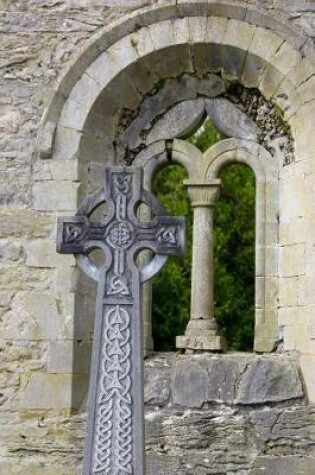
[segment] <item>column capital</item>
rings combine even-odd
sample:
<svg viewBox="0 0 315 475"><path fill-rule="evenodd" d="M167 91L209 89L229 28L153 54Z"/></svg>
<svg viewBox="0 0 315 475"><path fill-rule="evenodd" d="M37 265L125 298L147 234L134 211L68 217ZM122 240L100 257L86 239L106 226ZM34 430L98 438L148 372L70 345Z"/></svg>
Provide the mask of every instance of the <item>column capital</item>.
<svg viewBox="0 0 315 475"><path fill-rule="evenodd" d="M206 180L204 179L197 180L197 179L192 180L184 180L184 183L187 188L188 192L191 202L192 207L213 207L215 203L219 197L221 185L221 180L219 179Z"/></svg>

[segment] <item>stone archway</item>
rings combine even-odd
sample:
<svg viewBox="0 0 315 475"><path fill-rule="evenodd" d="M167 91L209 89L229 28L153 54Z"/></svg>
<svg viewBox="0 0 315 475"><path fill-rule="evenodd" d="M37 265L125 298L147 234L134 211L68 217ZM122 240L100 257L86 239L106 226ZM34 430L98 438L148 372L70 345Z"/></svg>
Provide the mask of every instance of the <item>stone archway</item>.
<svg viewBox="0 0 315 475"><path fill-rule="evenodd" d="M307 264L312 258L312 244L308 240L313 223L312 178L312 149L315 142L311 119L315 110L314 69L308 58L301 54L298 35L290 33L282 24L267 25L265 16L254 10L245 11L243 7L219 4L215 2L185 2L175 5L148 8L101 32L78 58L61 81L44 118L39 143L40 166L50 169L53 179L47 182L39 178L34 184L34 208L41 209L45 193L50 195L49 211L74 210L82 194L97 188L100 168L106 163L125 161L131 162L154 136L153 129L158 123L157 119L181 102L195 101L195 127L204 113L199 111L200 99L210 101L220 98L231 100L234 84L240 84L244 90L254 91L253 97L262 98L275 116L280 116L283 129L278 137L266 134L258 139L268 146L279 169L279 209L276 252L279 264L276 279L279 289L279 298L272 310L279 325L283 326L285 350L296 349L301 352L301 364L310 395L314 394L315 386L311 376L311 366L315 352L310 328L315 325L311 320L312 289L313 277ZM298 290L294 302L288 298L288 288L294 284ZM184 137L187 132L185 128L172 137L163 136L155 137L167 140ZM295 312L299 314L299 332L296 331ZM77 305L74 300L71 312L75 315ZM244 112L248 112L246 104L241 104ZM302 235L295 230L302 227ZM176 90L175 99L171 92Z"/></svg>

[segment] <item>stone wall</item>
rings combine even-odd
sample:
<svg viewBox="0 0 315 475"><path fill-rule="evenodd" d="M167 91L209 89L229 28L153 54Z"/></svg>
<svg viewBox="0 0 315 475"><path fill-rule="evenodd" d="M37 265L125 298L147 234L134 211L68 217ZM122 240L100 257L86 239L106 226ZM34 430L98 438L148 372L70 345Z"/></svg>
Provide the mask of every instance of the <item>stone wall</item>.
<svg viewBox="0 0 315 475"><path fill-rule="evenodd" d="M77 206L80 171L77 161L68 160L40 163L36 160L37 138L41 119L58 81L92 38L104 27L144 6L177 5L180 11L184 0L111 0L0 0L0 342L0 474L65 475L78 474L82 452L85 418L84 408L93 322L91 303L92 284L80 277L73 258L55 254L56 214L71 213ZM229 473L248 474L312 474L310 455L314 441L313 410L309 405L293 360L284 356L260 357L220 356L179 359L163 356L148 361L146 392L147 415L148 471L152 475ZM314 335L314 274L312 268L314 253L309 245L308 251L313 260L306 261L305 240L314 230L314 218L300 220L301 227L291 226L292 213L296 211L295 174L287 168L288 185L284 192L293 203L287 216L288 225L281 228L281 243L297 243L281 253L288 269L279 291L288 304L281 310L282 322L301 322ZM278 29L278 18L296 33L296 48L307 54L315 37L315 8L313 2L305 0L246 0L240 1L212 2L218 15L225 11L228 18L254 7L267 14L266 29ZM314 167L308 159L307 185L313 187ZM302 295L303 306L298 313L291 308ZM314 370L310 359L308 374L311 379ZM286 342L294 341L295 335L288 333ZM307 263L308 273L304 280L301 276ZM255 9L249 17L255 24ZM79 408L75 414L71 413L72 405ZM80 293L80 299L75 301L74 292Z"/></svg>
<svg viewBox="0 0 315 475"><path fill-rule="evenodd" d="M315 439L314 427L315 411L307 402L296 359L287 355L258 356L245 354L179 356L174 354L158 354L146 361L145 386L147 475L221 475L225 474L252 475L312 475L315 461L314 451ZM1 423L5 429L1 437L7 451L1 453L0 475L29 473L33 475L80 475L86 414L84 408L71 416L56 410L46 410L26 411L19 416L16 412L0 412ZM14 375L5 382L12 387L18 383ZM24 350L23 356L36 361L34 356Z"/></svg>
<svg viewBox="0 0 315 475"><path fill-rule="evenodd" d="M293 475L313 473L315 460L311 455L314 445L314 408L309 407L305 398L296 362L293 357L278 355L263 357L245 354L179 356L162 354L156 356L147 362L145 391L146 415L147 475L185 475L236 474L240 475L277 474Z"/></svg>

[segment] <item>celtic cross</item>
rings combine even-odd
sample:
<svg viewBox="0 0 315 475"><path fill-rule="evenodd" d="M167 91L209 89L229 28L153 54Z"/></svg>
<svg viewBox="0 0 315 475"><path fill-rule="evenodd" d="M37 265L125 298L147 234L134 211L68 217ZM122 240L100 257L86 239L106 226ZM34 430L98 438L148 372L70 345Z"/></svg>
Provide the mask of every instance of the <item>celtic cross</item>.
<svg viewBox="0 0 315 475"><path fill-rule="evenodd" d="M74 253L81 268L98 283L95 317L93 352L89 393L88 424L83 467L83 475L145 475L144 443L142 324L140 312L140 283L146 281L158 272L165 262L168 255L182 253L184 246L184 225L183 218L170 217L151 193L142 188L142 170L135 167L112 166L106 169L104 187L95 194L86 199L76 216L69 218L59 218L57 251L61 253ZM140 270L136 263L137 256L142 249L150 249L154 254L154 259L145 267ZM149 222L140 221L138 209L142 202L153 211L155 218ZM105 256L105 263L99 267L89 258L89 253L96 248L102 249ZM92 215L105 201L107 205L106 214L96 222L92 220Z"/></svg>

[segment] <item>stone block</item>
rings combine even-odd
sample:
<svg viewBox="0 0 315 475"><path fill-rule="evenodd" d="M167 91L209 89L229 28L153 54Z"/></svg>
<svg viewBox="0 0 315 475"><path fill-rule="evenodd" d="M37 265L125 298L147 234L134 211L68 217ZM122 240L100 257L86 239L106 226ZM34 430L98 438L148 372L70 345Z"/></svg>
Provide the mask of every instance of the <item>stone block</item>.
<svg viewBox="0 0 315 475"><path fill-rule="evenodd" d="M50 235L55 225L55 216L51 213L45 213L23 208L24 209L5 208L0 210L0 219L1 237L4 238L16 239L23 238L31 238L46 237Z"/></svg>
<svg viewBox="0 0 315 475"><path fill-rule="evenodd" d="M70 96L65 103L60 116L59 123L62 127L72 129L80 132L84 130L84 126L87 116L92 105L87 103L83 104L72 100Z"/></svg>
<svg viewBox="0 0 315 475"><path fill-rule="evenodd" d="M144 398L145 404L152 406L162 406L168 403L170 398L170 369L168 368L151 369L150 367L146 366L145 370L144 389Z"/></svg>
<svg viewBox="0 0 315 475"><path fill-rule="evenodd" d="M214 2L207 0L176 0L176 5L179 16L189 15L190 16L200 16L202 17L207 15L211 17L221 17L225 18L245 19L246 15L246 7L239 4L235 5L235 2L230 0L223 3L219 2ZM173 0L169 0L170 2Z"/></svg>
<svg viewBox="0 0 315 475"><path fill-rule="evenodd" d="M258 86L259 89L263 95L267 100L270 100L282 82L284 78L283 74L270 65L264 72L261 76Z"/></svg>
<svg viewBox="0 0 315 475"><path fill-rule="evenodd" d="M295 67L301 59L301 54L289 44L286 42L284 42L275 53L270 60L270 64L276 68L279 72L286 76L288 75L291 70L295 68Z"/></svg>
<svg viewBox="0 0 315 475"><path fill-rule="evenodd" d="M14 294L13 292L4 291L0 291L0 307L10 308Z"/></svg>
<svg viewBox="0 0 315 475"><path fill-rule="evenodd" d="M287 307L281 306L278 311L278 322L280 327L292 327L295 325L296 321L297 312L297 308L292 306L291 307Z"/></svg>
<svg viewBox="0 0 315 475"><path fill-rule="evenodd" d="M180 462L176 456L171 457L173 456L152 453L148 453L146 460L146 474L149 475L165 474L170 475L182 475L183 471L179 471L180 467Z"/></svg>
<svg viewBox="0 0 315 475"><path fill-rule="evenodd" d="M300 243L307 241L307 236L313 233L309 234L308 231L309 227L311 226L306 218L302 217L298 217L294 222L289 221L280 223L279 232L279 242L280 246L288 246ZM315 217L313 221L314 227L315 231Z"/></svg>
<svg viewBox="0 0 315 475"><path fill-rule="evenodd" d="M269 277L273 277L277 276L278 272L278 261L279 249L278 247L274 247L268 246L268 243L266 243L265 252L265 263L264 261L265 269L265 275Z"/></svg>
<svg viewBox="0 0 315 475"><path fill-rule="evenodd" d="M315 461L315 457L303 457L295 455L287 455L285 456L258 456L255 461L254 466L251 472L251 475L260 475L263 473L267 475L313 475L314 471Z"/></svg>
<svg viewBox="0 0 315 475"><path fill-rule="evenodd" d="M12 308L1 325L1 333L3 338L18 340L48 340L57 338L61 317L58 310L56 298L54 294L45 292L18 292L13 301Z"/></svg>
<svg viewBox="0 0 315 475"><path fill-rule="evenodd" d="M279 285L278 278L276 277L271 277L267 276L264 278L265 284L265 304L264 306L266 310L271 309L269 310L273 310L277 308L279 295Z"/></svg>
<svg viewBox="0 0 315 475"><path fill-rule="evenodd" d="M222 53L222 74L223 78L232 81L238 80L242 77L246 56L246 51L229 45L223 48Z"/></svg>
<svg viewBox="0 0 315 475"><path fill-rule="evenodd" d="M314 75L314 66L311 61L309 57L303 57L290 72L290 78L293 83L297 86L297 90L299 87L303 83L307 83L310 78Z"/></svg>
<svg viewBox="0 0 315 475"><path fill-rule="evenodd" d="M298 277L288 277L290 278L279 279L279 305L285 307L296 306L298 299Z"/></svg>
<svg viewBox="0 0 315 475"><path fill-rule="evenodd" d="M40 182L36 182L33 187L34 205L35 210L46 211L72 211L76 210L78 197L79 183L67 181L42 181Z"/></svg>
<svg viewBox="0 0 315 475"><path fill-rule="evenodd" d="M187 44L189 43L190 33L189 18L177 18L173 20L172 21L173 38L174 44Z"/></svg>
<svg viewBox="0 0 315 475"><path fill-rule="evenodd" d="M298 304L301 305L310 305L315 304L315 291L314 293L315 285L315 276L307 277L309 276L300 276L298 280Z"/></svg>
<svg viewBox="0 0 315 475"><path fill-rule="evenodd" d="M220 17L210 16L208 18L206 32L206 36L205 40L207 44L212 43L217 44L221 44L225 35L226 30L228 21L226 17Z"/></svg>
<svg viewBox="0 0 315 475"><path fill-rule="evenodd" d="M313 242L312 245L309 241L309 244L306 249L306 265L305 272L307 277L315 277L315 245ZM310 236L314 236L314 234L310 234Z"/></svg>
<svg viewBox="0 0 315 475"><path fill-rule="evenodd" d="M275 33L269 30L260 27L256 27L254 31L253 37L248 49L248 52L268 62L275 54L279 49L284 42L283 38L282 38Z"/></svg>
<svg viewBox="0 0 315 475"><path fill-rule="evenodd" d="M29 409L68 409L71 407L72 387L72 374L52 374L38 373L32 375L26 387L25 393L21 401L21 407Z"/></svg>
<svg viewBox="0 0 315 475"><path fill-rule="evenodd" d="M120 68L119 64L115 58L106 51L99 55L95 61L89 66L87 70L87 74L97 83L104 87L106 87L111 80L119 73Z"/></svg>
<svg viewBox="0 0 315 475"><path fill-rule="evenodd" d="M139 57L140 58L147 55L151 53L155 50L153 42L149 31L147 27L143 27L134 33L130 35L130 42L134 49L135 48ZM177 24L177 21L175 22L174 20L173 27L173 29L176 22Z"/></svg>
<svg viewBox="0 0 315 475"><path fill-rule="evenodd" d="M236 359L228 355L218 356L206 354L208 355L190 356L186 356L178 357L172 375L172 399L174 403L189 407L199 407L204 403L218 403L230 405L234 403L241 377L245 369L246 365L250 363L255 356L239 354Z"/></svg>
<svg viewBox="0 0 315 475"><path fill-rule="evenodd" d="M300 365L303 376L306 389L307 396L311 404L315 404L315 374L314 370L315 364L315 355L302 354L300 358Z"/></svg>
<svg viewBox="0 0 315 475"><path fill-rule="evenodd" d="M208 21L207 17L190 17L188 18L189 28L189 41L191 44L198 43L204 43L207 41L206 40Z"/></svg>
<svg viewBox="0 0 315 475"><path fill-rule="evenodd" d="M243 70L241 79L242 85L243 83L246 87L253 88L257 88L260 81L262 75L267 66L265 61L257 55L253 54L248 50Z"/></svg>
<svg viewBox="0 0 315 475"><path fill-rule="evenodd" d="M252 40L256 30L256 26L252 25L248 23L232 19L228 19L226 31L223 42L226 45L232 46L242 50L247 51L250 47Z"/></svg>
<svg viewBox="0 0 315 475"><path fill-rule="evenodd" d="M76 267L60 267L56 269L55 286L55 291L60 294L64 295L68 295L70 293L74 293L78 288L82 279L87 283L87 279L81 278L82 274L80 270Z"/></svg>
<svg viewBox="0 0 315 475"><path fill-rule="evenodd" d="M206 335L202 334L198 336L190 335L176 336L176 348L179 349L211 351L223 351L226 347L226 343L224 338L220 336L216 335Z"/></svg>
<svg viewBox="0 0 315 475"><path fill-rule="evenodd" d="M233 404L241 376L252 356L245 356L238 355L237 359L229 357L219 358L221 357L213 357L207 361L208 379L208 386L206 398L207 402L211 402L229 404Z"/></svg>
<svg viewBox="0 0 315 475"><path fill-rule="evenodd" d="M154 46L155 50L163 49L173 45L173 32L172 23L169 19L165 21L163 21L148 26L148 30L151 37L152 42Z"/></svg>
<svg viewBox="0 0 315 475"><path fill-rule="evenodd" d="M199 72L205 74L209 72L218 73L221 71L222 65L222 48L220 44L205 44L207 45L199 44L191 46L193 52L194 60L194 67L198 74Z"/></svg>
<svg viewBox="0 0 315 475"><path fill-rule="evenodd" d="M172 400L174 404L186 407L201 407L207 398L208 380L207 364L203 361L192 361L187 358L176 361L172 374L172 380L171 384L172 392Z"/></svg>
<svg viewBox="0 0 315 475"><path fill-rule="evenodd" d="M46 367L47 373L56 374L68 374L72 373L77 374L89 374L89 370L92 346L92 342L90 342L79 340L59 340L50 342L47 358L47 363Z"/></svg>
<svg viewBox="0 0 315 475"><path fill-rule="evenodd" d="M119 65L120 71L126 68L139 59L139 54L136 45L133 40L134 37L131 35L127 35L116 42L110 46L107 50L108 53L114 60ZM150 27L147 29L150 30Z"/></svg>
<svg viewBox="0 0 315 475"><path fill-rule="evenodd" d="M19 260L20 260L21 256L21 247L19 243L16 243L4 240L0 240L0 264L5 266L6 265L16 265Z"/></svg>
<svg viewBox="0 0 315 475"><path fill-rule="evenodd" d="M304 153L308 150L304 150L304 148L311 147L312 148L314 141L314 137L312 125L315 112L315 101L312 101L299 108L298 112L289 118L289 122L295 142L296 152L296 156L297 160L311 159L314 156L310 153Z"/></svg>
<svg viewBox="0 0 315 475"><path fill-rule="evenodd" d="M79 181L79 161L74 159L69 159L57 160L43 160L37 161L34 167L34 177L36 181L54 180L57 181Z"/></svg>
<svg viewBox="0 0 315 475"><path fill-rule="evenodd" d="M281 277L291 277L303 275L305 273L306 259L306 248L304 243L301 243L290 246L286 246L279 249L279 272Z"/></svg>
<svg viewBox="0 0 315 475"><path fill-rule="evenodd" d="M41 239L36 239L38 240L27 241L23 246L26 258L26 266L31 267L45 268L64 267L75 266L75 260L74 256L70 255L61 255L56 252L56 246L55 242Z"/></svg>
<svg viewBox="0 0 315 475"><path fill-rule="evenodd" d="M223 98L218 98L216 99L209 99L205 101L206 110L210 118L216 127L227 136L242 139L253 140L257 140L257 135L259 134L259 130L255 123L244 113L239 108L235 106L229 101Z"/></svg>
<svg viewBox="0 0 315 475"><path fill-rule="evenodd" d="M279 358L269 359L259 358L249 365L241 381L237 395L236 402L241 405L262 404L269 402L276 402L299 398L303 398L303 391L302 386L297 369L290 361Z"/></svg>
<svg viewBox="0 0 315 475"><path fill-rule="evenodd" d="M24 475L27 473L34 475L78 475L80 468L61 465L48 466L43 465L43 461L38 463L29 461L19 462L13 461L15 462L7 462L1 463L0 471L0 475Z"/></svg>
<svg viewBox="0 0 315 475"><path fill-rule="evenodd" d="M146 143L149 144L160 139L184 138L190 136L200 125L204 119L204 102L203 98L198 100L188 101L184 101L167 111L163 117L156 122L146 139Z"/></svg>

